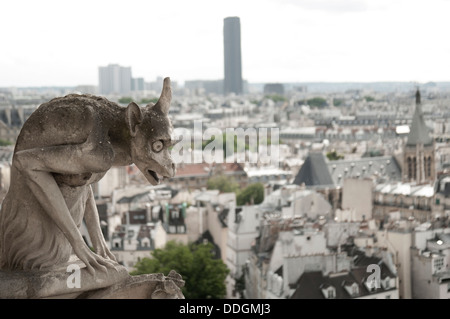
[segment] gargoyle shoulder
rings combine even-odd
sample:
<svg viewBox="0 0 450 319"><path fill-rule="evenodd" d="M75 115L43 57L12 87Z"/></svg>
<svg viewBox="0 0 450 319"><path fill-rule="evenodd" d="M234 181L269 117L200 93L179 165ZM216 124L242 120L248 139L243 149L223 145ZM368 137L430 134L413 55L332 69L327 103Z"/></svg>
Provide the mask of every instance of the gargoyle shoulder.
<svg viewBox="0 0 450 319"><path fill-rule="evenodd" d="M92 131L95 126L98 131L103 123L100 117L108 107L109 101L103 98L90 95L82 95L72 94L66 96L53 99L48 102L41 105L34 111L25 123L17 140L16 146L16 150L20 150L53 145L76 144L83 143Z"/></svg>

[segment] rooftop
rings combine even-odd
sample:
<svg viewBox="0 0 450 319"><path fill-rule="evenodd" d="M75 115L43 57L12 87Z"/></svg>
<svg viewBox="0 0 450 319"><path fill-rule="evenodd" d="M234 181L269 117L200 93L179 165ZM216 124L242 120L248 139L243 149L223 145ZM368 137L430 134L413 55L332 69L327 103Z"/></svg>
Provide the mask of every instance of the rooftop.
<svg viewBox="0 0 450 319"><path fill-rule="evenodd" d="M307 186L342 186L344 178L369 178L373 176L383 178L392 181L401 181L401 169L395 158L391 156L363 157L363 158L348 160L339 160L329 161L322 152L310 152L303 165L294 180L294 184L300 185L304 183Z"/></svg>
<svg viewBox="0 0 450 319"><path fill-rule="evenodd" d="M372 256L372 257L367 256L361 251L352 250L349 255L354 257L353 265L350 271L332 274L326 276L320 271L303 272L297 283L295 291L290 299L324 299L325 297L322 290L332 287L335 289L335 297L332 299L348 299L361 297L375 294L386 291L395 290L397 287L382 287L369 291L368 287L364 284L370 274L367 270L367 266L374 264L380 266L381 274L381 281L388 277L392 279L396 277L381 260L380 258ZM351 294L351 287L356 285L357 287L354 294Z"/></svg>
<svg viewBox="0 0 450 319"><path fill-rule="evenodd" d="M392 194L410 196L429 197L433 197L435 192L434 191L434 186L426 184L418 185L411 183L403 183L397 182L399 183L383 183L375 185L375 192L379 192L385 194Z"/></svg>
<svg viewBox="0 0 450 319"><path fill-rule="evenodd" d="M197 163L192 164L181 164L177 165L177 170L175 178L180 177L202 176L206 177L212 174L213 170L222 170L226 174L231 174L236 173L241 174L245 174L245 172L241 165L237 163L223 163L219 164Z"/></svg>

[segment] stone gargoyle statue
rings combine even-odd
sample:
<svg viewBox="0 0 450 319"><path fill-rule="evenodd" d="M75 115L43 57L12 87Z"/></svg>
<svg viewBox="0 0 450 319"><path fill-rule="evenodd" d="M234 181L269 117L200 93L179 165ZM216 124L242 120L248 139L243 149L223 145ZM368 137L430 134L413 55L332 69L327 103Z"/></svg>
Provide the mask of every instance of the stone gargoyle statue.
<svg viewBox="0 0 450 319"><path fill-rule="evenodd" d="M64 265L75 255L84 264L85 270L94 278L99 274L119 272L124 267L118 264L109 249L102 234L97 210L91 184L100 180L111 167L135 164L152 185L158 184L163 177L174 177L176 169L170 155L170 147L176 143L172 137L172 125L168 116L172 96L169 78L165 78L161 95L157 103L141 107L132 102L125 108L100 96L71 94L64 97L55 98L39 106L25 122L17 139L12 162L10 188L2 204L0 215L0 271L50 271ZM92 242L94 253L86 244L80 232L83 218Z"/></svg>

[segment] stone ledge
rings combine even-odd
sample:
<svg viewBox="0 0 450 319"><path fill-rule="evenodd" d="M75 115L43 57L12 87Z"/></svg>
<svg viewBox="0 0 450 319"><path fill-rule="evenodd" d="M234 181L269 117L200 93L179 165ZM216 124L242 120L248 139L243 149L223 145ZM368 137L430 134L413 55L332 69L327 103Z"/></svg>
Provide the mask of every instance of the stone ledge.
<svg viewBox="0 0 450 319"><path fill-rule="evenodd" d="M79 260L73 260L50 271L12 271L0 270L0 299L73 299L77 298L98 299L116 299L120 298L145 299L185 299L180 288L184 286L184 282L179 274L172 270L168 276L161 274L151 274L135 276L131 276L124 266L117 265L115 270L108 269L108 272L97 272L94 277L87 271L84 264ZM69 288L67 282L73 272L67 271L67 267L71 264L77 264L80 268L80 287Z"/></svg>
<svg viewBox="0 0 450 319"><path fill-rule="evenodd" d="M0 298L7 299L29 299L52 298L74 298L84 292L96 289L108 287L118 282L125 280L130 276L124 266L117 265L116 270L108 270L108 272L96 272L94 277L87 271L84 264L79 260L72 260L67 263L49 271L35 270L28 270L14 271L0 270ZM80 288L69 288L67 284L68 277L74 273L66 270L70 264L77 264L80 268Z"/></svg>
<svg viewBox="0 0 450 319"><path fill-rule="evenodd" d="M79 298L94 299L184 299L181 289L185 283L181 278L181 276L172 270L167 277L161 273L155 274L148 274L135 276L131 276L125 280L110 287L97 290L85 293L79 296Z"/></svg>

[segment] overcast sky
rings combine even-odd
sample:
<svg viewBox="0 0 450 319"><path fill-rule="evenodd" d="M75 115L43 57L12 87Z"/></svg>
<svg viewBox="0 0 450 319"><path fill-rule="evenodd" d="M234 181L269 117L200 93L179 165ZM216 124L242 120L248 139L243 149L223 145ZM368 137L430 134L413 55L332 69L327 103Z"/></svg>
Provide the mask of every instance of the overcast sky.
<svg viewBox="0 0 450 319"><path fill-rule="evenodd" d="M133 77L144 77L146 81L154 81L157 76L168 76L182 84L185 80L223 78L223 18L230 16L240 16L241 26L243 77L250 82L293 82L324 81L328 82L415 81L450 81L450 0L222 0L129 0L125 1L75 0L54 1L48 0L3 0L0 9L0 87L19 86L72 86L84 84L98 85L98 67L113 63L131 67Z"/></svg>

